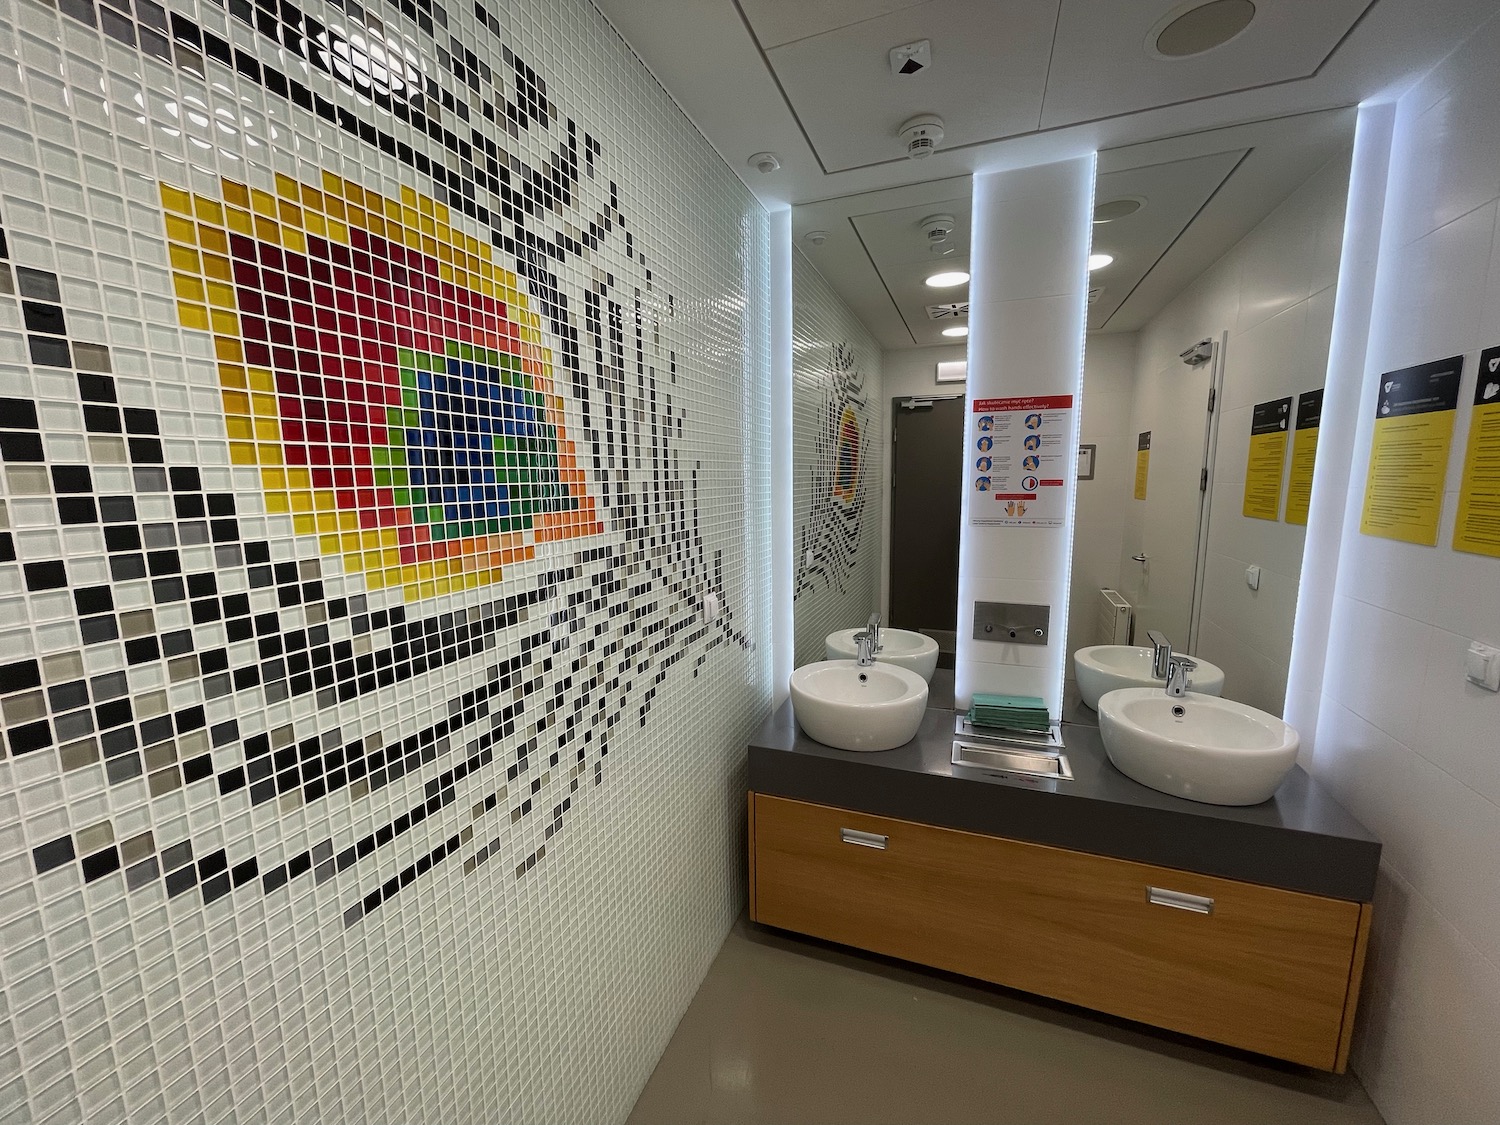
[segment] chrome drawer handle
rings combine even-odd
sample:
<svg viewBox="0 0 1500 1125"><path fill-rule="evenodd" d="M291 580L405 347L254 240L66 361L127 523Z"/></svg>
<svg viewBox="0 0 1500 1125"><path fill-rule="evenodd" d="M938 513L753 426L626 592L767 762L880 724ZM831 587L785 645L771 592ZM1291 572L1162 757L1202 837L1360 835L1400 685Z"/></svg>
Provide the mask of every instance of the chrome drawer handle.
<svg viewBox="0 0 1500 1125"><path fill-rule="evenodd" d="M841 828L840 832L841 842L881 850L887 849L888 836L846 828Z"/></svg>
<svg viewBox="0 0 1500 1125"><path fill-rule="evenodd" d="M1157 887L1147 887L1147 899L1149 903L1207 915L1212 913L1215 899Z"/></svg>

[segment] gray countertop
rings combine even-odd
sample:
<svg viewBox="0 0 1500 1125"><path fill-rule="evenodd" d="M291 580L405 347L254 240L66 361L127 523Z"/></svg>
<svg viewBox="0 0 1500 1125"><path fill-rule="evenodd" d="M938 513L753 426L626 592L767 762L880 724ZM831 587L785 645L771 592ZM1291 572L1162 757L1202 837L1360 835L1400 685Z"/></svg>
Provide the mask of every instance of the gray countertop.
<svg viewBox="0 0 1500 1125"><path fill-rule="evenodd" d="M1168 796L1130 780L1109 762L1096 726L1067 723L1063 728L1071 780L1008 781L951 763L954 711L930 708L916 737L904 747L877 753L844 752L816 743L799 729L789 702L768 719L749 745L749 783L752 791L961 830L1022 840L1365 903L1372 900L1381 845L1311 777L1296 767L1270 801L1251 807L1213 806Z"/></svg>

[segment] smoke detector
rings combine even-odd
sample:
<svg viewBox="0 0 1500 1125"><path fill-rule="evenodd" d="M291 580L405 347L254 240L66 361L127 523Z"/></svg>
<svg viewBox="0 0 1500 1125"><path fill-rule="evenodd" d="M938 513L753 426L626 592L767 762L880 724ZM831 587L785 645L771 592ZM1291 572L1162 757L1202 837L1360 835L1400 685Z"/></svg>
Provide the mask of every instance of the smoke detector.
<svg viewBox="0 0 1500 1125"><path fill-rule="evenodd" d="M760 152L749 157L747 163L761 174L768 174L778 170L781 166L779 159L773 152Z"/></svg>
<svg viewBox="0 0 1500 1125"><path fill-rule="evenodd" d="M957 224L954 216L947 214L935 214L922 219L919 225L926 235L927 242L931 246L937 246L947 242Z"/></svg>
<svg viewBox="0 0 1500 1125"><path fill-rule="evenodd" d="M821 246L826 240L828 236L828 232L824 230L814 230L806 233L803 237L805 241L815 246Z"/></svg>
<svg viewBox="0 0 1500 1125"><path fill-rule="evenodd" d="M941 143L944 136L944 129L942 120L934 114L922 114L908 120L898 129L898 134L904 143L908 157L915 159L927 158Z"/></svg>

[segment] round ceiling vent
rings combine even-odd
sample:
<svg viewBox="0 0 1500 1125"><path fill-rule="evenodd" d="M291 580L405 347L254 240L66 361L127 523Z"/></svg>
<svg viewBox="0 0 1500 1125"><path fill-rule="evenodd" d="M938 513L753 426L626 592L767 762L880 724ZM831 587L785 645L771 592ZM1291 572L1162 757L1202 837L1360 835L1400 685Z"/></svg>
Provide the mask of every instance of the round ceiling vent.
<svg viewBox="0 0 1500 1125"><path fill-rule="evenodd" d="M1208 3L1197 3L1176 8L1154 26L1147 38L1147 50L1161 59L1179 59L1199 55L1225 44L1241 34L1252 22L1256 14L1256 5L1249 0L1212 0Z"/></svg>
<svg viewBox="0 0 1500 1125"><path fill-rule="evenodd" d="M1094 209L1093 222L1097 224L1109 223L1133 215L1144 206L1145 200L1139 197L1122 197L1098 203Z"/></svg>

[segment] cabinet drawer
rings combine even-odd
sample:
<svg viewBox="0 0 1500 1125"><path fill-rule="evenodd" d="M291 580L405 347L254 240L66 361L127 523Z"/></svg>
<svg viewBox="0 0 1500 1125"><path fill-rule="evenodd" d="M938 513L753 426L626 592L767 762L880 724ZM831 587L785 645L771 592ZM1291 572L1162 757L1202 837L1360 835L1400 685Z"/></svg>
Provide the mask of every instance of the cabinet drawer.
<svg viewBox="0 0 1500 1125"><path fill-rule="evenodd" d="M1322 1069L1342 1069L1341 1049L1361 918L1359 904L1043 846L956 831L757 794L753 796L752 907L756 921L974 977Z"/></svg>

